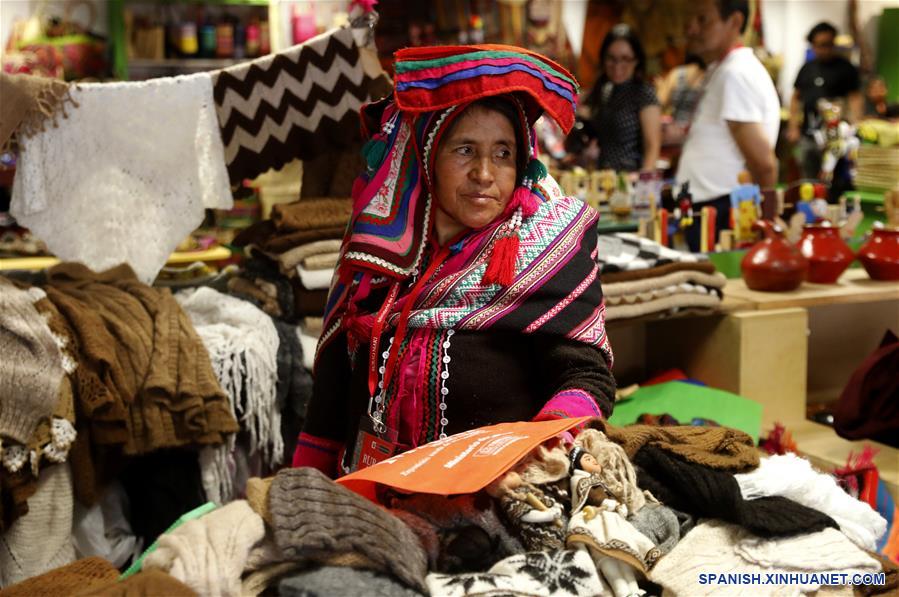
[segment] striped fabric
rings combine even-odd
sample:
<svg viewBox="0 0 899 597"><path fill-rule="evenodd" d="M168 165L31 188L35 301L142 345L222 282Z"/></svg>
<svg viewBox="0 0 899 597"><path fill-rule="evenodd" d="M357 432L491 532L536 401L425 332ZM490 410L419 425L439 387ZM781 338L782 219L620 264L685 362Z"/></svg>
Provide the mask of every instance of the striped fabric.
<svg viewBox="0 0 899 597"><path fill-rule="evenodd" d="M530 96L533 101L528 103L530 122L535 122L540 112L546 111L567 133L573 124L578 86L571 74L559 65L537 54L513 47L498 45L454 46L403 49L396 53L396 102L401 110L411 112L430 112L458 105L462 97L467 102L501 93L521 92Z"/></svg>
<svg viewBox="0 0 899 597"><path fill-rule="evenodd" d="M321 152L344 146L358 135L360 110L362 105L389 91L389 81L376 58L369 55L370 49L358 46L353 29L339 28L322 34L304 43L278 53L218 71L213 75L214 100L225 149L225 159L232 185L246 178L253 178L271 168L277 169L293 159L311 159Z"/></svg>

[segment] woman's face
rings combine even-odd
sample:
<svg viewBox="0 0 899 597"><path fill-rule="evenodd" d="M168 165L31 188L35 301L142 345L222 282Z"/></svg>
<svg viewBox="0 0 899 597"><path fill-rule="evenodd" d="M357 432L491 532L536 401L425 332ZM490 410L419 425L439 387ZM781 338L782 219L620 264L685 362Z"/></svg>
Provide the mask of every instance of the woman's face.
<svg viewBox="0 0 899 597"><path fill-rule="evenodd" d="M608 49L604 61L604 66L606 77L613 83L618 84L623 83L633 78L636 66L636 57L630 44L622 38L612 43Z"/></svg>
<svg viewBox="0 0 899 597"><path fill-rule="evenodd" d="M438 148L435 161L436 197L435 224L438 240L441 244L466 229L478 229L488 225L502 213L510 200L516 184L516 138L512 123L503 115L498 112L475 105L460 115Z"/></svg>

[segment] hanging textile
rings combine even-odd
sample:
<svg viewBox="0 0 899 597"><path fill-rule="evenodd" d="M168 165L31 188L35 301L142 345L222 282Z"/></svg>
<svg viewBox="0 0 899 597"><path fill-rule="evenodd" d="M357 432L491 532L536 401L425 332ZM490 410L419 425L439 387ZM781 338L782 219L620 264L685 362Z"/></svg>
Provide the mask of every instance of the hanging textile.
<svg viewBox="0 0 899 597"><path fill-rule="evenodd" d="M389 82L371 48L360 46L360 38L367 34L367 29L340 28L324 33L304 43L279 53L228 68L213 74L215 104L225 149L225 158L231 182L237 183L246 178L253 178L271 168L279 169L293 159L308 160L325 151L341 147L358 137L360 108L364 104L389 92Z"/></svg>
<svg viewBox="0 0 899 597"><path fill-rule="evenodd" d="M22 149L12 193L11 215L46 242L51 251L65 261L79 261L98 272L127 261L142 282L151 283L177 245L202 222L205 208L230 209L232 202L212 98L211 74L200 74L132 83L81 84L71 91L72 101L79 106L53 126L20 139Z"/></svg>

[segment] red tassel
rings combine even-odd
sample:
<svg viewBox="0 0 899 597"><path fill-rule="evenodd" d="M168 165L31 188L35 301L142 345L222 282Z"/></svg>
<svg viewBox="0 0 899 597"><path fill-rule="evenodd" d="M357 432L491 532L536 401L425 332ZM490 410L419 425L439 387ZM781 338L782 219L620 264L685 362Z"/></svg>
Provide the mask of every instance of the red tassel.
<svg viewBox="0 0 899 597"><path fill-rule="evenodd" d="M520 242L517 232L513 234L499 238L495 243L486 269L481 282L486 285L497 284L508 287L514 279L516 265Z"/></svg>
<svg viewBox="0 0 899 597"><path fill-rule="evenodd" d="M511 214L517 208L521 208L523 217L529 217L535 214L539 208L540 204L539 198L533 194L530 188L522 185L517 187L513 193L512 198L506 211Z"/></svg>

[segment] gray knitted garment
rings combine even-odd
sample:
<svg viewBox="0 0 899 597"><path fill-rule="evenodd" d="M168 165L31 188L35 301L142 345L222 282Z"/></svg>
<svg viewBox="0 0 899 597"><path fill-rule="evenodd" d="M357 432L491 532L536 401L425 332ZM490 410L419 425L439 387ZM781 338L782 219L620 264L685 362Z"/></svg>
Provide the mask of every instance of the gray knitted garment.
<svg viewBox="0 0 899 597"><path fill-rule="evenodd" d="M343 595L374 597L419 597L423 594L405 587L389 577L371 571L351 569L340 567L324 567L300 573L282 580L279 585L279 596L284 597L331 597Z"/></svg>
<svg viewBox="0 0 899 597"><path fill-rule="evenodd" d="M427 557L415 534L401 521L386 510L329 479L316 469L306 467L281 470L274 479L268 496L275 542L285 556L294 560L322 561L334 555L352 553L364 556L378 567L378 571L391 575L411 587L425 592L424 578L427 573Z"/></svg>

